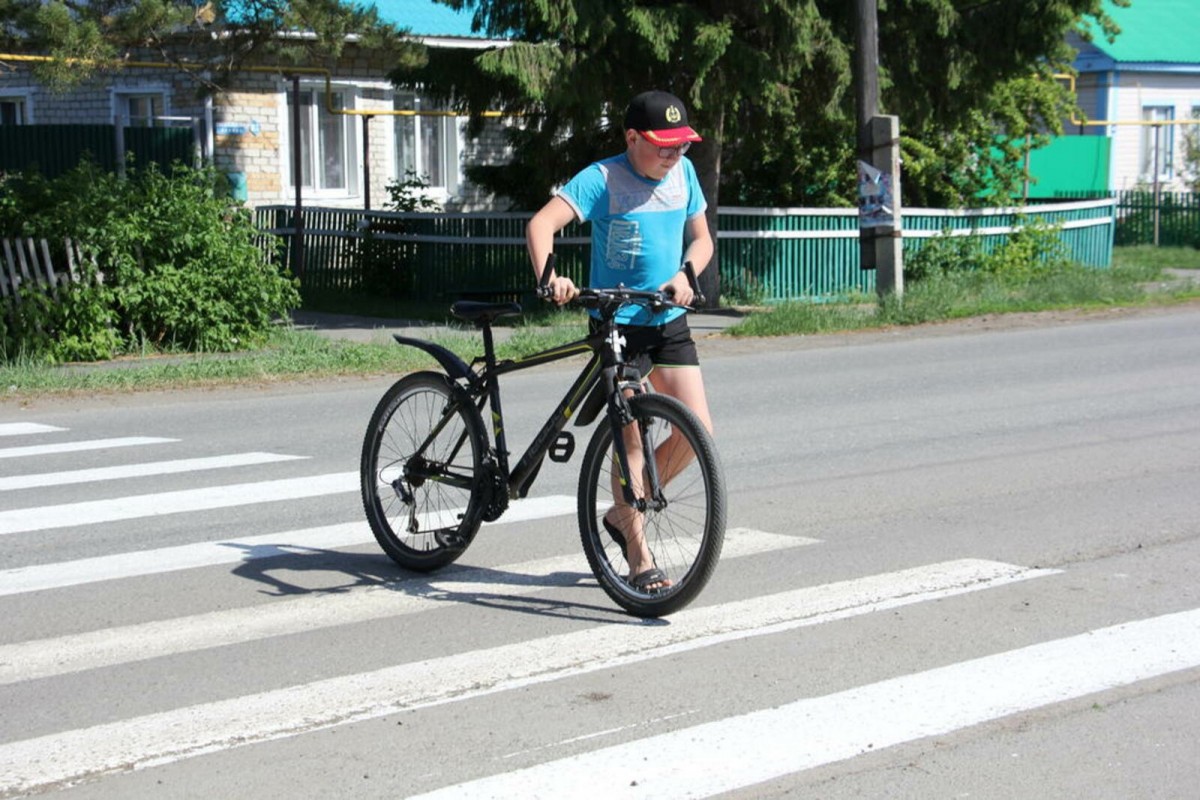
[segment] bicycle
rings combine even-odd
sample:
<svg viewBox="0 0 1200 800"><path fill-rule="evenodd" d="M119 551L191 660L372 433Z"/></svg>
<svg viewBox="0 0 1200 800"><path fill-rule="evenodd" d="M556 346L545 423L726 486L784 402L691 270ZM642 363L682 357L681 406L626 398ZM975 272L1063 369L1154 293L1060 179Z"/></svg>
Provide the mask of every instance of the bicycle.
<svg viewBox="0 0 1200 800"><path fill-rule="evenodd" d="M726 501L722 469L711 437L695 415L677 399L648 391L636 364L626 362L614 315L629 302L657 311L678 306L666 294L617 288L582 290L572 304L597 312L598 322L586 338L518 359L496 360L492 325L497 319L521 314L520 304L459 301L451 313L481 330L485 353L469 364L439 344L395 334L396 342L430 353L444 371L422 371L403 377L387 390L374 411L364 438L360 473L364 509L377 542L394 561L406 569L427 572L450 564L466 551L482 523L500 519L511 500L526 497L546 458L565 464L575 451L574 435L565 429L574 416L576 426L589 426L603 411L607 424L598 425L584 453L578 488L578 522L582 546L591 570L609 597L629 613L643 617L666 616L691 602L711 578L723 546ZM503 375L590 352L587 364L511 470L498 379ZM625 531L605 521L605 515L614 504L641 526L658 568L670 579L647 587L623 575ZM537 291L546 300L554 262L551 255ZM492 423L490 439L482 414L489 405ZM634 468L639 454L655 453ZM695 276L689 264L684 266L695 289Z"/></svg>

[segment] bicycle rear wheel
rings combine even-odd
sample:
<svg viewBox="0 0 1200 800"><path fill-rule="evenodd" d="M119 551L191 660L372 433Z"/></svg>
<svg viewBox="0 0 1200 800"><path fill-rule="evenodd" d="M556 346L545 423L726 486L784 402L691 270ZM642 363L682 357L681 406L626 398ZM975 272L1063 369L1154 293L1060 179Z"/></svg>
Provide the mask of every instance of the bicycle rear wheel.
<svg viewBox="0 0 1200 800"><path fill-rule="evenodd" d="M675 612L692 601L709 581L719 559L725 531L725 488L722 470L710 436L693 413L677 399L668 396L644 394L630 398L629 403L644 453L655 452L658 474L665 479L662 491L664 503L652 504L640 517L640 524L657 566L671 582L671 586L647 592L631 585L621 545L604 529L603 518L614 504L614 455L612 425L601 422L585 453L579 487L579 521L582 545L592 571L605 591L619 606L639 617L659 617ZM649 481L643 473L640 486L646 487Z"/></svg>
<svg viewBox="0 0 1200 800"><path fill-rule="evenodd" d="M461 390L441 373L421 371L402 378L387 391L374 411L364 439L360 470L361 492L367 519L380 546L395 562L410 570L429 571L453 562L465 551L477 532L486 500L487 483L482 477L486 438L479 413L470 402L454 402Z"/></svg>

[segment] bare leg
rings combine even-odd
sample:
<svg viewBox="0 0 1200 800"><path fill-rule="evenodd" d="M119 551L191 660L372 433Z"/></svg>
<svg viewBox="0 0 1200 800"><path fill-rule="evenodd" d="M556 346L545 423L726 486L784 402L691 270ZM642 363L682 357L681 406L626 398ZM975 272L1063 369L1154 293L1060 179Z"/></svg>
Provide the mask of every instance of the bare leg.
<svg viewBox="0 0 1200 800"><path fill-rule="evenodd" d="M658 366L650 372L649 380L656 391L676 398L693 411L710 434L713 430L701 370L699 366L665 367Z"/></svg>
<svg viewBox="0 0 1200 800"><path fill-rule="evenodd" d="M700 367L658 367L652 371L649 380L657 392L677 398L693 411L710 434L713 430ZM679 431L674 429L671 435L656 451L656 462L658 466L660 482L665 486L689 464L694 457L694 453Z"/></svg>
<svg viewBox="0 0 1200 800"><path fill-rule="evenodd" d="M643 515L625 503L620 478L620 472L615 462L611 475L611 483L614 505L605 518L623 532L626 544L626 557L631 577L655 567L644 533ZM627 425L622 434L628 460L628 471L631 477L631 486L634 496L640 498L645 496L643 477L645 473L645 460L638 424ZM670 585L670 580L661 583L651 584L648 589L664 588Z"/></svg>
<svg viewBox="0 0 1200 800"><path fill-rule="evenodd" d="M607 515L608 520L622 531L627 542L626 555L631 577L655 566L644 532L641 515L624 503L617 469L614 465L611 482L615 506ZM711 434L712 428L700 367L659 367L652 372L649 379L657 392L678 398L694 412ZM694 457L693 451L680 432L672 431L671 435L654 452L660 483L664 486L683 470ZM636 426L629 426L624 432L624 441L630 463L629 468L635 496L643 498L644 455Z"/></svg>

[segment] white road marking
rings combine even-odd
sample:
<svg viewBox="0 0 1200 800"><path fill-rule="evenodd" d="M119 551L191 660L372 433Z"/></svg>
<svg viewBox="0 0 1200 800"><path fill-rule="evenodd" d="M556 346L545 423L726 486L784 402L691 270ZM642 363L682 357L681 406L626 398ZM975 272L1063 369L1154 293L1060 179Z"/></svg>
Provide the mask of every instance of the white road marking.
<svg viewBox="0 0 1200 800"><path fill-rule="evenodd" d="M366 521L349 523L142 551L123 553L64 562L0 570L0 596L68 587L83 584L288 555L307 550L321 550L355 546L375 541ZM575 513L577 501L574 497L554 495L514 501L504 516L494 524L508 524Z"/></svg>
<svg viewBox="0 0 1200 800"><path fill-rule="evenodd" d="M422 800L448 800L452 798L614 798L708 797L918 739L945 734L977 724L1200 665L1200 609L1123 624L752 713L707 723L450 787L420 796Z"/></svg>
<svg viewBox="0 0 1200 800"><path fill-rule="evenodd" d="M314 682L0 745L0 785L13 794L33 791L65 781L77 781L382 716L403 708L457 701L736 640L1001 585L1052 573L993 562L966 560L931 565L883 575L680 612L670 618L670 624L625 624L609 625ZM790 741L777 735L772 747Z"/></svg>
<svg viewBox="0 0 1200 800"><path fill-rule="evenodd" d="M154 437L122 437L118 438L88 440L55 444L4 448L0 449L0 459L59 454L125 447L178 442L178 439Z"/></svg>
<svg viewBox="0 0 1200 800"><path fill-rule="evenodd" d="M531 753L562 747L579 742L613 735L618 733L623 734L639 729L652 728L675 719L693 715L699 712L699 708L683 712L645 720L604 730L590 732L585 734L538 746L517 751L500 756L501 759L509 759L527 755Z"/></svg>
<svg viewBox="0 0 1200 800"><path fill-rule="evenodd" d="M18 509L0 512L0 535L68 527L75 529L85 525L116 521L320 496L359 490L359 473L355 471L302 477L129 496L112 499Z"/></svg>
<svg viewBox="0 0 1200 800"><path fill-rule="evenodd" d="M55 638L0 645L0 685L216 647L378 619L425 612L454 601L456 597L474 597L482 593L492 597L527 597L535 591L587 582L595 585L582 553L493 568L448 569L442 577L409 578L381 586L363 587L336 595L317 594L248 608L230 609ZM722 558L745 556L811 544L815 540L742 529L729 530ZM405 593L408 587L419 589L419 593Z"/></svg>
<svg viewBox="0 0 1200 800"><path fill-rule="evenodd" d="M64 431L68 429L36 423L0 423L0 437L7 436L25 435Z"/></svg>
<svg viewBox="0 0 1200 800"><path fill-rule="evenodd" d="M303 459L310 457L259 452L248 452L218 456L164 461L26 475L13 476L0 479L0 491L75 484L197 471L256 465Z"/></svg>

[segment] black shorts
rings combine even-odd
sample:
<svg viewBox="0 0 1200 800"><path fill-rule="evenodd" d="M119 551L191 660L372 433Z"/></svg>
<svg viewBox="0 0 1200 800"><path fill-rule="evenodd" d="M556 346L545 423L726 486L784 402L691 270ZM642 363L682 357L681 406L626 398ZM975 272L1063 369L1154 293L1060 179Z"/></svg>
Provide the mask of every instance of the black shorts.
<svg viewBox="0 0 1200 800"><path fill-rule="evenodd" d="M698 352L687 322L686 315L682 315L662 326L619 326L619 331L625 339L624 355L627 362L637 363L642 376L648 375L652 366L665 367L699 366ZM590 322L590 330L595 333L600 323L593 318Z"/></svg>

